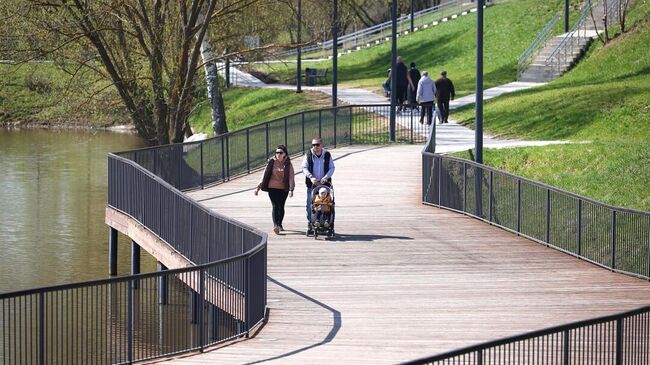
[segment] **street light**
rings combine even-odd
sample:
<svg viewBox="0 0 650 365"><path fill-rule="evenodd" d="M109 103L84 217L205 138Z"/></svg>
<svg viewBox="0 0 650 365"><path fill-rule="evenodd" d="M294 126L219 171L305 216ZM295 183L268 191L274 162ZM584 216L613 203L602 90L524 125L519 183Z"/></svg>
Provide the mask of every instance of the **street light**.
<svg viewBox="0 0 650 365"><path fill-rule="evenodd" d="M297 50L297 78L296 93L302 93L301 84L302 79L301 70L301 13L301 4L302 0L298 0L298 4L297 19L298 17L297 41L298 45Z"/></svg>
<svg viewBox="0 0 650 365"><path fill-rule="evenodd" d="M337 107L337 68L338 46L338 0L333 0L333 18L332 22L333 44L333 57L332 94L332 107Z"/></svg>
<svg viewBox="0 0 650 365"><path fill-rule="evenodd" d="M477 0L477 31L476 76L476 88L475 111L475 161L479 163L483 163L483 91L483 10L484 0Z"/></svg>
<svg viewBox="0 0 650 365"><path fill-rule="evenodd" d="M391 95L390 118L389 133L389 138L391 142L395 142L396 115L397 93L396 94L397 88L396 61L397 55L397 0L392 0L391 15L391 27L392 31L391 44Z"/></svg>

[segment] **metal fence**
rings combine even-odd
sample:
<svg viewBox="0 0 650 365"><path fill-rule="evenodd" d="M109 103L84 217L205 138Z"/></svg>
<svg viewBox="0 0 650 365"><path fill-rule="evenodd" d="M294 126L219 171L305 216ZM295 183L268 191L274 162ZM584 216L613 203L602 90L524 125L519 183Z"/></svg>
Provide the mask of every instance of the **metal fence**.
<svg viewBox="0 0 650 365"><path fill-rule="evenodd" d="M226 181L235 176L246 174L265 165L268 158L272 156L278 143L286 145L291 155L301 154L311 148L311 139L320 135L326 147L353 144L382 144L389 143L390 105L353 105L300 112L203 141L148 148L121 153L120 156L135 162L179 190L188 190ZM399 114L396 120L396 141L410 143L427 141L428 126L419 123L419 113L410 110ZM167 161L164 165L160 161Z"/></svg>
<svg viewBox="0 0 650 365"><path fill-rule="evenodd" d="M561 72L564 65L566 65L567 61L572 59L575 52L579 51L582 43L587 42L592 38L588 31L589 16L592 10L592 5L591 1L586 1L581 10L579 18L574 25L558 45L545 60L545 64L548 66L552 65L552 66L557 72Z"/></svg>
<svg viewBox="0 0 650 365"><path fill-rule="evenodd" d="M623 313L564 325L485 343L405 363L412 365L418 364L499 365L571 365L650 364L650 306Z"/></svg>
<svg viewBox="0 0 650 365"><path fill-rule="evenodd" d="M472 9L476 8L475 3L462 0L449 0L439 4L413 13L413 19L414 27L419 28L426 28L434 23L454 17L454 18L463 13L467 13ZM341 50L349 50L364 47L369 47L373 45L382 43L391 37L391 20L337 37L339 45ZM310 53L327 51L332 49L333 41L330 39L314 45L303 47L301 51L303 55ZM410 14L397 17L398 31L400 33L410 30L411 17ZM282 57L296 56L296 48L282 52L278 52L275 56ZM485 4L490 5L494 2L487 0Z"/></svg>
<svg viewBox="0 0 650 365"><path fill-rule="evenodd" d="M518 59L517 74L520 77L527 67L533 62L534 58L543 47L545 47L546 43L556 30L556 26L561 16L561 15L558 11L553 17L538 34L536 37Z"/></svg>

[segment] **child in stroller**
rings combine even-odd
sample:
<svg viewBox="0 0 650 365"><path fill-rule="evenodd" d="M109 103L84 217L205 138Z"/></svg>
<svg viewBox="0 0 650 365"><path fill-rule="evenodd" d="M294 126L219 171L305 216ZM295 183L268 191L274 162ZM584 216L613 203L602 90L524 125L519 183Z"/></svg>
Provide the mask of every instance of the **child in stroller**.
<svg viewBox="0 0 650 365"><path fill-rule="evenodd" d="M314 237L317 238L319 234L326 234L328 238L334 236L334 201L333 190L330 186L320 185L314 187L312 191L312 222L310 222L314 232Z"/></svg>

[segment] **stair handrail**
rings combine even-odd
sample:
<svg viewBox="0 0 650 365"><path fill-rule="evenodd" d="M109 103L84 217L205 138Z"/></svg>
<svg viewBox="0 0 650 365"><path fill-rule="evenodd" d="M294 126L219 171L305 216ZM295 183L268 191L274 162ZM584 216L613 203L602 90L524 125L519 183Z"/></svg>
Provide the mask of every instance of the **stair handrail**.
<svg viewBox="0 0 650 365"><path fill-rule="evenodd" d="M389 20L354 32L343 35L338 38L338 42L342 43L351 39L360 38L372 34L379 33L379 38L381 38L384 30L391 27L392 22ZM450 0L426 9L424 9L414 13L414 18L417 18L434 13L453 6L462 6L463 4L462 0ZM315 51L331 49L333 41L330 39L307 47L303 47L301 51L304 54ZM410 21L410 13L397 18L398 27L399 26L406 22ZM295 49L285 51L275 54L280 57L292 55L296 53Z"/></svg>
<svg viewBox="0 0 650 365"><path fill-rule="evenodd" d="M542 44L546 44L552 33L561 16L560 11L554 15L554 16L545 26L518 59L518 76L520 76L526 68L532 61L533 57L542 46Z"/></svg>
<svg viewBox="0 0 650 365"><path fill-rule="evenodd" d="M581 10L580 16L574 25L550 55L546 58L545 63L548 67L550 65L555 61L557 61L558 73L562 64L563 63L559 60L562 55L565 61L567 57L567 49L569 49L572 54L574 45L578 43L581 38L586 38L586 28L585 28L587 17L590 13L592 8L592 4L591 0L587 0ZM583 30L582 37L580 30Z"/></svg>

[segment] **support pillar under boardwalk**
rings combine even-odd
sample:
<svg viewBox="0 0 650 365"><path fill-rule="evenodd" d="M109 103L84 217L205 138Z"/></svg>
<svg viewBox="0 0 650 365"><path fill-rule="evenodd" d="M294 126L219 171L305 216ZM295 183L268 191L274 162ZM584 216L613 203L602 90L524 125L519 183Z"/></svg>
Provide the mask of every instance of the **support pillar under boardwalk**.
<svg viewBox="0 0 650 365"><path fill-rule="evenodd" d="M132 240L131 247L131 274L134 275L139 274L140 272L141 267L140 262L140 247L136 242ZM133 285L133 289L138 289L138 281L134 279Z"/></svg>
<svg viewBox="0 0 650 365"><path fill-rule="evenodd" d="M117 276L117 252L118 236L118 232L114 227L109 227L109 276Z"/></svg>
<svg viewBox="0 0 650 365"><path fill-rule="evenodd" d="M168 293L167 286L168 280L167 275L160 275L159 278L158 288L159 294L159 304L164 305L168 304ZM158 271L162 273L168 269L165 265L159 262L158 263Z"/></svg>

